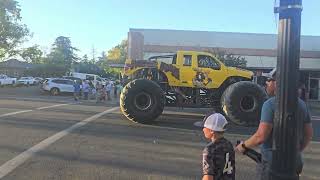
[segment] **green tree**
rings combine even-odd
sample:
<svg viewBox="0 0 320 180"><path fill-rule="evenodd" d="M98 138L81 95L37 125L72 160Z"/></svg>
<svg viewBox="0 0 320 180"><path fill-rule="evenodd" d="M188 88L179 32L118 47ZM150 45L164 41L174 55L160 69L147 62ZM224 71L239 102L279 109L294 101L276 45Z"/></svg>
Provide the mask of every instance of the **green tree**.
<svg viewBox="0 0 320 180"><path fill-rule="evenodd" d="M101 61L106 61L107 59L107 57L104 50L103 52L102 50L101 55L102 56L98 57L98 62Z"/></svg>
<svg viewBox="0 0 320 180"><path fill-rule="evenodd" d="M226 66L237 67L242 67L240 68L246 67L247 63L247 62L244 57L240 56L237 56L230 53L228 53L225 51L221 50L217 48L213 48L211 49L207 49L206 52L208 52L212 54L225 64Z"/></svg>
<svg viewBox="0 0 320 180"><path fill-rule="evenodd" d="M77 63L74 67L75 71L81 73L96 74L96 75L105 76L105 71L102 69L97 65L91 62L88 63L80 62L81 63Z"/></svg>
<svg viewBox="0 0 320 180"><path fill-rule="evenodd" d="M121 69L117 68L112 68L108 66L107 65L104 69L104 71L105 71L107 76L110 77L119 78L120 72L121 74Z"/></svg>
<svg viewBox="0 0 320 180"><path fill-rule="evenodd" d="M113 77L118 78L120 71L122 70L117 68L112 68L109 66L109 62L110 62L105 55L105 54L103 51L101 54L101 57L98 57L99 60L95 63L101 70L103 70L104 73L102 74L105 74L101 76L106 77Z"/></svg>
<svg viewBox="0 0 320 180"><path fill-rule="evenodd" d="M54 43L50 54L48 55L49 61L52 64L60 64L64 65L67 69L70 69L73 63L77 61L75 60L79 60L74 52L79 50L71 45L71 41L69 37L60 36L58 37L57 37Z"/></svg>
<svg viewBox="0 0 320 180"><path fill-rule="evenodd" d="M23 42L28 35L29 37L29 31L26 25L22 24L21 21L20 11L21 11L20 7L17 1L13 0L0 0L0 60L4 59L17 54L18 53L17 46Z"/></svg>
<svg viewBox="0 0 320 180"><path fill-rule="evenodd" d="M101 66L100 67L98 61L97 63L91 59L89 60L88 56L85 54L78 63L74 63L73 70L76 72L82 73L95 74L102 76L105 76L106 74L102 67Z"/></svg>
<svg viewBox="0 0 320 180"><path fill-rule="evenodd" d="M34 46L24 49L21 54L21 57L27 61L27 62L35 64L39 64L42 63L43 57L42 59L43 52L40 50L38 45L34 45Z"/></svg>
<svg viewBox="0 0 320 180"><path fill-rule="evenodd" d="M81 59L83 63L89 63L89 60L87 54L86 54L81 58L83 59Z"/></svg>
<svg viewBox="0 0 320 180"><path fill-rule="evenodd" d="M124 63L127 57L127 44L128 46L127 40L123 40L120 44L114 47L110 50L108 52L107 59L109 60L116 61L120 63Z"/></svg>

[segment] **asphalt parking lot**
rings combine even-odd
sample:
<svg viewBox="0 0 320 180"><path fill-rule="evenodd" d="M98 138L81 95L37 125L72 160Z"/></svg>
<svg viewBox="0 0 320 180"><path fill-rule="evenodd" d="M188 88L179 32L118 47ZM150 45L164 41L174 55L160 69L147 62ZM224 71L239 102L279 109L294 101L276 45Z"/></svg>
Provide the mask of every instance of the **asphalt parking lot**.
<svg viewBox="0 0 320 180"><path fill-rule="evenodd" d="M33 179L81 179L85 180L92 179L174 179L201 179L201 151L206 143L202 135L201 130L193 126L194 122L201 120L207 109L185 109L167 108L162 116L152 125L146 125L131 123L121 114L116 100L103 104L97 104L93 101L81 101L81 103L75 103L70 95L53 96L40 92L38 87L21 87L13 88L8 87L0 89L0 178L8 180ZM305 162L304 172L301 179L317 179L320 175L320 147L318 131L320 124L316 113L312 118L316 131L314 141L304 154ZM255 163L244 156L237 154L237 179L254 180ZM239 139L243 139L254 132L255 128L248 128L231 125L226 136L234 143Z"/></svg>

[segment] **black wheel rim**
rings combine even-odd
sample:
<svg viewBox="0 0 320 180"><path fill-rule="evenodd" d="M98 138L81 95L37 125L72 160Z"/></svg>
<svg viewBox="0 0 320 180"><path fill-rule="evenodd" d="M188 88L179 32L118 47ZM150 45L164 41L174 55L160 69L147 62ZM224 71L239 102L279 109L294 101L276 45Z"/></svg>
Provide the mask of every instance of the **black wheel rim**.
<svg viewBox="0 0 320 180"><path fill-rule="evenodd" d="M245 96L241 99L240 103L240 107L242 111L246 112L250 112L254 111L256 103L255 104L255 99L254 97L249 95L250 96Z"/></svg>
<svg viewBox="0 0 320 180"><path fill-rule="evenodd" d="M146 110L150 108L152 104L152 99L150 95L144 92L140 92L142 93L137 94L134 99L134 103L137 109L142 110L142 111Z"/></svg>

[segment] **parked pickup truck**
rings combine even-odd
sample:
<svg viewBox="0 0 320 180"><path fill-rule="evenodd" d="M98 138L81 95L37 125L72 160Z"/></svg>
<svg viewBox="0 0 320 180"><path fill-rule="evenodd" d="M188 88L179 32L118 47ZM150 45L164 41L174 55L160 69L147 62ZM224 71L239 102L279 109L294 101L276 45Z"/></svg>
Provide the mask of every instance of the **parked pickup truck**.
<svg viewBox="0 0 320 180"><path fill-rule="evenodd" d="M5 85L14 85L16 83L17 79L15 78L11 78L6 75L0 74L0 86Z"/></svg>

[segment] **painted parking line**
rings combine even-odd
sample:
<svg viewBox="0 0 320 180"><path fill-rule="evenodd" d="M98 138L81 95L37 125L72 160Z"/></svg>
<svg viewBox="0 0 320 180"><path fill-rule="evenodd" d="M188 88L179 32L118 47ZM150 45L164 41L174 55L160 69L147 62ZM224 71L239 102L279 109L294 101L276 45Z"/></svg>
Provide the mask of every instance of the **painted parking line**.
<svg viewBox="0 0 320 180"><path fill-rule="evenodd" d="M29 149L23 152L17 156L0 166L0 179L4 177L22 164L27 160L32 157L37 153L45 149L49 146L63 137L69 134L76 129L77 129L85 125L90 122L95 120L104 115L110 113L119 109L119 107L116 107L109 109L97 114L83 120L75 124L68 128L57 133L52 136L47 138Z"/></svg>
<svg viewBox="0 0 320 180"><path fill-rule="evenodd" d="M9 97L7 96L5 97L0 97L2 99L10 100L25 101L33 101L46 102L50 101L48 102L59 103L68 103L72 101L71 99L69 100L64 100L54 99L48 98L50 99L42 98L38 98L34 97L33 99L33 97L25 98L19 98L21 97L17 98L16 96Z"/></svg>
<svg viewBox="0 0 320 180"><path fill-rule="evenodd" d="M35 111L31 109L27 110L24 110L13 112L0 115L0 119L2 117L12 116L13 115L25 113ZM35 109L35 110L39 110L52 108L61 106L70 105L71 103L67 104L57 104L49 106L40 107Z"/></svg>
<svg viewBox="0 0 320 180"><path fill-rule="evenodd" d="M59 104L48 106L36 108L38 110L47 109L61 106L70 105L70 103L66 104Z"/></svg>
<svg viewBox="0 0 320 180"><path fill-rule="evenodd" d="M23 111L18 111L4 114L0 115L0 117L5 117L18 114L25 113L33 111L34 110L21 110Z"/></svg>

